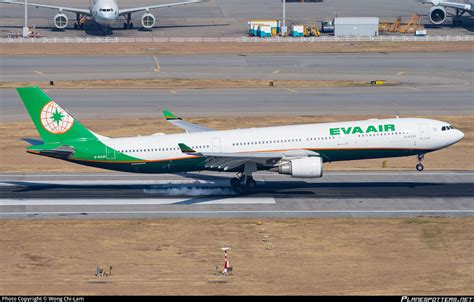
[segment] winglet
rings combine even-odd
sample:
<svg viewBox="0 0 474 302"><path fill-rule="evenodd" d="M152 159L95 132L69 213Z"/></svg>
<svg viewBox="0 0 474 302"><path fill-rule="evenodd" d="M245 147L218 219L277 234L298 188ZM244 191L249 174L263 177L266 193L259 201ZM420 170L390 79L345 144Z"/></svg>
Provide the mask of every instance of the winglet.
<svg viewBox="0 0 474 302"><path fill-rule="evenodd" d="M197 152L185 144L181 143L178 144L178 145L182 153L195 153Z"/></svg>
<svg viewBox="0 0 474 302"><path fill-rule="evenodd" d="M176 116L171 112L169 111L165 110L163 111L163 115L168 121L171 120L182 120L182 119Z"/></svg>

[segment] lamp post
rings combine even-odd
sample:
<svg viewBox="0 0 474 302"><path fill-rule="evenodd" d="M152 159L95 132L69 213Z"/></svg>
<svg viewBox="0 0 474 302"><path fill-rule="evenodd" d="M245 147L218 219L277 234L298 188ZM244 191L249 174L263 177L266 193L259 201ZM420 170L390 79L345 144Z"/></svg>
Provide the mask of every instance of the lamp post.
<svg viewBox="0 0 474 302"><path fill-rule="evenodd" d="M27 4L27 0L25 0L24 3L24 25L22 35L25 38L27 38L29 34L28 21L28 15Z"/></svg>
<svg viewBox="0 0 474 302"><path fill-rule="evenodd" d="M286 36L287 31L286 22L286 0L283 0L283 15L282 19L281 34L282 36Z"/></svg>

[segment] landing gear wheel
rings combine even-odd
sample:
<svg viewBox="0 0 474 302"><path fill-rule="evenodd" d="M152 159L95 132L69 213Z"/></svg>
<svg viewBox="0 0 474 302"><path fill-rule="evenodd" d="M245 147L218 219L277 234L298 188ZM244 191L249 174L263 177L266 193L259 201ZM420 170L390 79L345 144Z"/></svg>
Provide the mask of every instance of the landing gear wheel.
<svg viewBox="0 0 474 302"><path fill-rule="evenodd" d="M453 26L462 26L463 24L463 22L459 17L455 18L457 17L453 17L453 21L452 22Z"/></svg>
<svg viewBox="0 0 474 302"><path fill-rule="evenodd" d="M239 178L232 178L230 181L231 186L237 193L241 193L243 191L243 187Z"/></svg>
<svg viewBox="0 0 474 302"><path fill-rule="evenodd" d="M77 30L79 26L78 25L77 23L74 23L74 29Z"/></svg>
<svg viewBox="0 0 474 302"><path fill-rule="evenodd" d="M254 179L250 177L248 177L246 181L246 188L249 189L255 189L256 187L256 183Z"/></svg>
<svg viewBox="0 0 474 302"><path fill-rule="evenodd" d="M124 29L127 29L128 27L127 23L124 23L123 26Z"/></svg>
<svg viewBox="0 0 474 302"><path fill-rule="evenodd" d="M421 172L422 170L423 172L424 168L423 164L419 163L416 165L416 170Z"/></svg>
<svg viewBox="0 0 474 302"><path fill-rule="evenodd" d="M240 181L238 178L232 178L230 181L230 183L233 188L239 186L241 186Z"/></svg>
<svg viewBox="0 0 474 302"><path fill-rule="evenodd" d="M134 24L132 23L129 24L129 29L133 29L134 28Z"/></svg>

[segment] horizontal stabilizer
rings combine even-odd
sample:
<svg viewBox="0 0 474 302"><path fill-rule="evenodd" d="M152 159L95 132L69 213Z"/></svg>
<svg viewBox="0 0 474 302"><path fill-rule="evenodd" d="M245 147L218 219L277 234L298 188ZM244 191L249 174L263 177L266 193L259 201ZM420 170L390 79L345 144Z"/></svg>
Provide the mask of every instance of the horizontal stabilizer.
<svg viewBox="0 0 474 302"><path fill-rule="evenodd" d="M42 140L33 138L22 138L22 140L33 146L41 145L45 143Z"/></svg>
<svg viewBox="0 0 474 302"><path fill-rule="evenodd" d="M74 150L71 146L65 145L56 148L50 149L37 148L40 146L37 146L28 148L28 152L41 155L46 156L62 159L68 159L74 155ZM42 145L45 146L47 145Z"/></svg>

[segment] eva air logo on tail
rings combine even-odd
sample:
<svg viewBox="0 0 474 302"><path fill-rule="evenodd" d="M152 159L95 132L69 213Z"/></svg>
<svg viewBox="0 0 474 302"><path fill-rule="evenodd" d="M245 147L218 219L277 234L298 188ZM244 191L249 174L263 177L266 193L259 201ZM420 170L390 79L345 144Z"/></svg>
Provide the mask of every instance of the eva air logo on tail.
<svg viewBox="0 0 474 302"><path fill-rule="evenodd" d="M44 106L41 112L40 120L44 128L49 132L53 134L62 134L68 131L72 126L75 120L65 111L57 104L53 100Z"/></svg>

